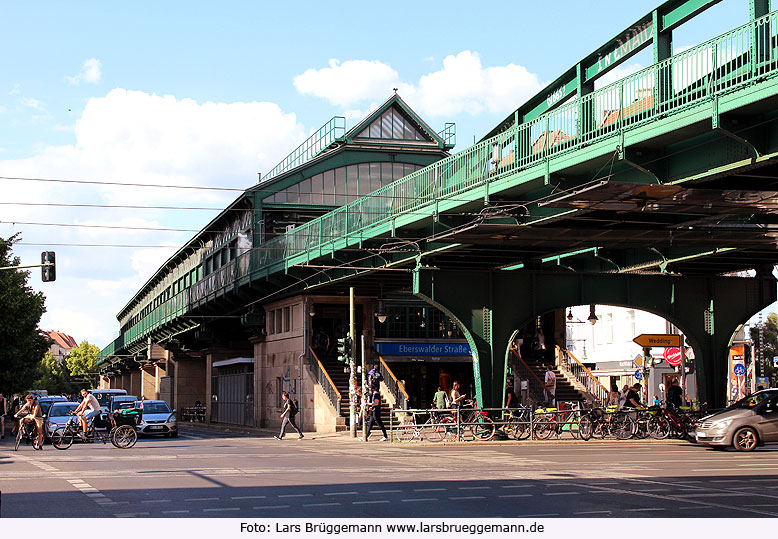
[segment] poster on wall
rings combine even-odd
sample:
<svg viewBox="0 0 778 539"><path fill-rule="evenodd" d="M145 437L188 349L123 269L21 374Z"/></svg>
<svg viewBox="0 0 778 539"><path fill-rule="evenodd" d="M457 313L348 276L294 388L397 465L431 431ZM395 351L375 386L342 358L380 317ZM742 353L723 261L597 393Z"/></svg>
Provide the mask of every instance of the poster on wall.
<svg viewBox="0 0 778 539"><path fill-rule="evenodd" d="M744 346L732 346L729 353L728 392L730 402L736 401L746 396L747 383L746 368L744 356Z"/></svg>

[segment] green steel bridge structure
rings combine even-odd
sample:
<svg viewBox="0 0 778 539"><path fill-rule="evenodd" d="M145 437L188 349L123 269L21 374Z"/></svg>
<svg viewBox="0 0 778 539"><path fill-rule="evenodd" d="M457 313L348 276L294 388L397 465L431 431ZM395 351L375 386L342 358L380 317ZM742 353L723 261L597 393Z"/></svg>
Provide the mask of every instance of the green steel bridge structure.
<svg viewBox="0 0 778 539"><path fill-rule="evenodd" d="M267 239L258 233L263 182L250 189L224 212L243 209L254 234L250 247L219 268L209 270L190 244L172 258L185 269L172 280L162 267L119 315L123 333L100 353L105 369L141 352L149 342L161 343L202 329L202 319L219 315L240 317L246 326L257 323L263 302L300 293L339 294L353 285L364 294L404 287L457 320L471 346L477 390L487 406L500 404L509 348L518 328L544 313L579 304L607 304L639 308L662 316L680 328L695 351L700 397L713 406L724 404L727 354L734 334L751 316L776 300L775 278L778 195L778 12L770 12L768 0L748 0L752 20L715 38L673 54L672 30L716 4L718 0L669 0L577 63L469 148L435 161L351 201ZM350 138L344 127L335 120L274 169L272 177L291 176ZM653 47L653 65L597 89L595 82L645 47ZM451 133L436 134L442 150ZM164 291L152 297L148 293L162 282Z"/></svg>

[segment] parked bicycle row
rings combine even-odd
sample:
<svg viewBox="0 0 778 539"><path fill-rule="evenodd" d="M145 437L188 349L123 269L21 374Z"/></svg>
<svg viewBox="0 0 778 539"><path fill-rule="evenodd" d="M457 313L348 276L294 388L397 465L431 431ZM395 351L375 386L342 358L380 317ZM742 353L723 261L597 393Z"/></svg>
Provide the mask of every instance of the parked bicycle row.
<svg viewBox="0 0 778 539"><path fill-rule="evenodd" d="M487 441L497 437L516 440L530 439L545 440L567 437L582 440L612 438L623 440L648 438L663 439L670 437L683 438L694 435L695 428L703 412L663 406L654 406L640 409L626 408L620 409L616 406L583 408L574 403L558 408L523 408L505 409L500 408L478 409L471 401L461 408L393 410L390 427L393 439L401 442L420 441L440 442L445 441Z"/></svg>

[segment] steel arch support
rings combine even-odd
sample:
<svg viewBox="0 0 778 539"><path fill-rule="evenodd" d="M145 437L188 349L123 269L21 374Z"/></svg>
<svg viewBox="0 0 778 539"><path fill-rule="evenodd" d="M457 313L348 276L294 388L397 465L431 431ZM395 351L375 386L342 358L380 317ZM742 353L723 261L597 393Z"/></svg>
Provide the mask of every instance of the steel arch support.
<svg viewBox="0 0 778 539"><path fill-rule="evenodd" d="M441 309L458 321L465 332L473 352L476 386L483 397L478 401L485 406L499 406L502 398L508 348L514 331L544 313L580 304L599 304L633 308L653 313L666 319L682 330L695 350L697 379L700 399L715 408L725 405L728 349L735 333L750 317L776 300L776 286L774 277L762 273L755 277L724 277L583 273L497 271L491 272L453 271L419 267L414 274L414 294Z"/></svg>

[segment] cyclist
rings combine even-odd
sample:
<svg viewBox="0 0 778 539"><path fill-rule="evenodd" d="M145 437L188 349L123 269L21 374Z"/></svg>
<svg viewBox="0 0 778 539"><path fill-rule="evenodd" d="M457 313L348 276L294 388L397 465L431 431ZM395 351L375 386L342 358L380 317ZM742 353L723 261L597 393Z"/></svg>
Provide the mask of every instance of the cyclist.
<svg viewBox="0 0 778 539"><path fill-rule="evenodd" d="M7 413L7 404L5 399L2 393L0 393L0 439L5 439L5 416Z"/></svg>
<svg viewBox="0 0 778 539"><path fill-rule="evenodd" d="M80 393L83 400L75 410L70 413L75 414L79 419L82 430L81 435L82 439L86 439L88 427L88 420L99 414L101 410L99 403L95 397L85 389L81 389Z"/></svg>
<svg viewBox="0 0 778 539"><path fill-rule="evenodd" d="M18 418L23 415L20 420L23 422L35 422L38 435L37 449L43 449L43 421L42 412L39 403L34 398L32 394L28 394L25 398L25 402L19 409L13 417ZM18 428L24 428L21 424Z"/></svg>

